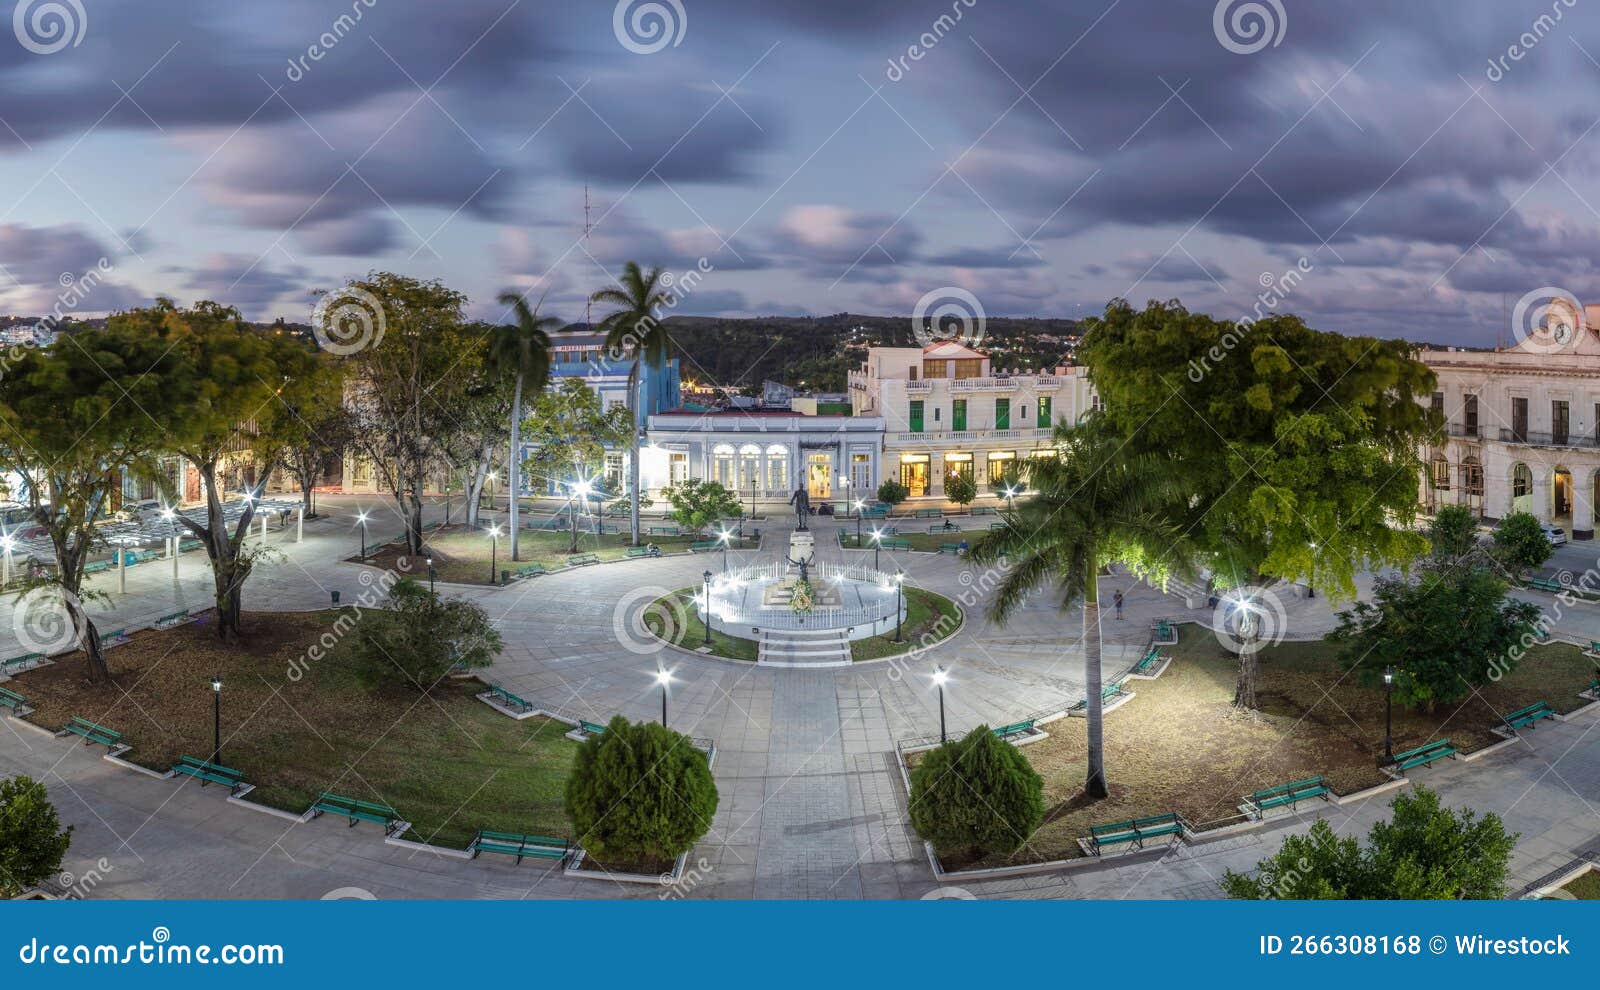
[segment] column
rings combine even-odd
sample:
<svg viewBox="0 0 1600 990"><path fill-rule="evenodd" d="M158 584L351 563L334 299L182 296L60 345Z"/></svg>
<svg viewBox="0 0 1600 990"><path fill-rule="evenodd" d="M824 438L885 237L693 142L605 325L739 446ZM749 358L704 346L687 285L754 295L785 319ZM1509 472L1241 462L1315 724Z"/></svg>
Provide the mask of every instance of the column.
<svg viewBox="0 0 1600 990"><path fill-rule="evenodd" d="M1530 512L1542 523L1549 523L1552 518L1552 503L1551 478L1549 469L1541 466L1534 474L1530 505Z"/></svg>
<svg viewBox="0 0 1600 990"><path fill-rule="evenodd" d="M1594 480L1592 470L1585 468L1573 470L1572 480L1573 504L1572 538L1587 540L1594 538L1594 521L1593 500Z"/></svg>
<svg viewBox="0 0 1600 990"><path fill-rule="evenodd" d="M304 503L296 508L297 525L297 529L295 541L297 543L303 542Z"/></svg>

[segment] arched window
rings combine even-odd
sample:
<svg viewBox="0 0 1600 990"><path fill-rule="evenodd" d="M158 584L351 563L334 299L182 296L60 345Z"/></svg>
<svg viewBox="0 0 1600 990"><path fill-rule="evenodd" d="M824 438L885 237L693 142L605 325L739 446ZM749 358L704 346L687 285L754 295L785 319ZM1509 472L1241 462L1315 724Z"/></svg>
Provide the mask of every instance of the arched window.
<svg viewBox="0 0 1600 990"><path fill-rule="evenodd" d="M1450 489L1449 465L1448 461L1443 453L1435 453L1431 460L1431 469L1430 473L1432 488L1439 490L1446 490Z"/></svg>
<svg viewBox="0 0 1600 990"><path fill-rule="evenodd" d="M713 449L713 470L711 479L730 489L734 487L734 448L728 444L717 444Z"/></svg>
<svg viewBox="0 0 1600 990"><path fill-rule="evenodd" d="M1531 471L1525 464L1519 463L1514 466L1512 474L1512 497L1521 497L1530 495L1532 491L1533 480Z"/></svg>
<svg viewBox="0 0 1600 990"><path fill-rule="evenodd" d="M747 490L759 486L761 474L761 452L759 446L752 444L747 444L740 447L739 456L738 486L741 490Z"/></svg>
<svg viewBox="0 0 1600 990"><path fill-rule="evenodd" d="M771 444L767 449L766 457L767 469L765 488L769 491L780 493L787 491L789 484L788 449L780 444Z"/></svg>

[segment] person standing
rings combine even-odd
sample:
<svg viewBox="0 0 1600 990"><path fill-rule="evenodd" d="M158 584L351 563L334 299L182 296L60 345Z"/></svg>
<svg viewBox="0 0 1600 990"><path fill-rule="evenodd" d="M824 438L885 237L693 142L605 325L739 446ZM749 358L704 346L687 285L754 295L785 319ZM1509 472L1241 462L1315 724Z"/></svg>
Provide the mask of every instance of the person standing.
<svg viewBox="0 0 1600 990"><path fill-rule="evenodd" d="M1115 617L1118 621L1123 619L1124 596L1122 591L1119 589L1114 592L1114 600Z"/></svg>

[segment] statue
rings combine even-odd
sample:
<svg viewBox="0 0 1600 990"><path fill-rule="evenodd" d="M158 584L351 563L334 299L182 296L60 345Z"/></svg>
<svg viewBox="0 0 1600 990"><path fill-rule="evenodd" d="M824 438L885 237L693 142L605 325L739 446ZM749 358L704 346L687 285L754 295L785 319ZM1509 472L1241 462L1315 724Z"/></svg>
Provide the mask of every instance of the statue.
<svg viewBox="0 0 1600 990"><path fill-rule="evenodd" d="M798 521L796 531L808 531L808 517L810 510L810 498L805 488L797 488L788 503L795 507Z"/></svg>
<svg viewBox="0 0 1600 990"><path fill-rule="evenodd" d="M799 582L809 585L809 578L808 569L815 557L814 553L797 560L789 557L786 554L784 558L789 565L797 567L799 571Z"/></svg>

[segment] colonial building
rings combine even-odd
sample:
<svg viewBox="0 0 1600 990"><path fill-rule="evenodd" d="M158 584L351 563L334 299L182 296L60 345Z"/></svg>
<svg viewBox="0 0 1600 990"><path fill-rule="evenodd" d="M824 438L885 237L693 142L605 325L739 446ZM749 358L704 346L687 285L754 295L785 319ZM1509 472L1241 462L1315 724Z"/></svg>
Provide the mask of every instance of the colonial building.
<svg viewBox="0 0 1600 990"><path fill-rule="evenodd" d="M885 423L875 416L811 416L776 410L673 411L649 417L648 444L640 456L642 485L659 502L662 489L690 478L715 481L739 495L749 505L774 505L788 500L797 488L804 488L814 502L831 501L842 505L857 497L873 500L880 480L880 457Z"/></svg>
<svg viewBox="0 0 1600 990"><path fill-rule="evenodd" d="M1463 504L1486 519L1497 519L1513 511L1528 511L1541 521L1564 528L1576 539L1592 539L1595 527L1596 476L1600 469L1600 306L1586 306L1582 314L1557 299L1543 323L1516 346L1505 350L1425 349L1420 356L1436 373L1438 382L1431 402L1447 419L1446 436L1423 452L1426 465L1421 487L1422 505L1431 510L1445 504Z"/></svg>
<svg viewBox="0 0 1600 990"><path fill-rule="evenodd" d="M1049 454L1053 428L1061 419L1075 424L1096 401L1083 368L1061 367L1052 374L994 374L988 355L954 342L939 342L925 348L870 347L864 366L848 375L852 408L858 416L881 417L884 423L883 453L886 473L906 486L914 498L943 499L945 476L960 473L976 482L980 492L998 491L1004 478L1012 473L1025 476L1027 459Z"/></svg>

